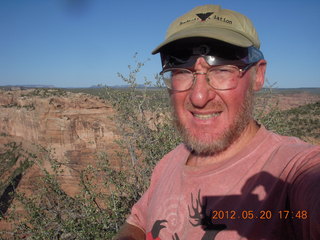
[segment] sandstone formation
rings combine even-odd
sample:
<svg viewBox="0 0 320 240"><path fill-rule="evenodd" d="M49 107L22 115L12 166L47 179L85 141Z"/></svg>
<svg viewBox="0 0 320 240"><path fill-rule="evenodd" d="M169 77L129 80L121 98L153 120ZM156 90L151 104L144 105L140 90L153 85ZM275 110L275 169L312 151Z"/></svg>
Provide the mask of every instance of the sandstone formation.
<svg viewBox="0 0 320 240"><path fill-rule="evenodd" d="M109 104L99 98L84 94L77 93L68 93L57 90L19 90L17 91L0 91L0 144L6 142L14 140L19 141L37 144L51 150L53 157L62 162L67 162L63 174L61 181L63 189L70 195L74 195L78 190L77 188L79 180L79 170L85 169L89 165L94 165L97 159L97 154L103 151L112 156L117 146L114 142L117 136L115 123L110 118L115 114ZM29 188L29 184L37 174L36 166L31 169L29 169L19 185L20 187ZM49 163L44 160L42 167L49 168ZM116 166L116 162L110 162Z"/></svg>

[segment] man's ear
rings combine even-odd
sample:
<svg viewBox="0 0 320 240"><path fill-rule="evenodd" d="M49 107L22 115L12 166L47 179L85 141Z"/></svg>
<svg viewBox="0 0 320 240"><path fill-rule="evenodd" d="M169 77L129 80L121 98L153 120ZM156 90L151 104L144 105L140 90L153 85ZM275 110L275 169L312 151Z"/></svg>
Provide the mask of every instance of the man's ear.
<svg viewBox="0 0 320 240"><path fill-rule="evenodd" d="M265 75L267 62L265 60L261 60L257 63L256 64L256 68L255 77L253 85L253 90L257 91L261 90L264 84L265 79Z"/></svg>

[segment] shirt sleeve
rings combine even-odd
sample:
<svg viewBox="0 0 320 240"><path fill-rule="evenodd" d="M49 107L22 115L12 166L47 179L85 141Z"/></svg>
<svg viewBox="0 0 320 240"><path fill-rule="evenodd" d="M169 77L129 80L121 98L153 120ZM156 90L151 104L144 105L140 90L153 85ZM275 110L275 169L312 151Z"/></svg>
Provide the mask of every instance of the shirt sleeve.
<svg viewBox="0 0 320 240"><path fill-rule="evenodd" d="M145 232L146 232L147 220L149 205L150 197L151 199L156 184L161 175L168 165L168 161L170 160L172 156L172 152L170 152L161 159L158 163L154 169L152 174L149 188L147 190L138 201L132 208L131 210L131 214L129 216L126 220L126 222L139 228Z"/></svg>
<svg viewBox="0 0 320 240"><path fill-rule="evenodd" d="M136 204L135 203L131 210L131 214L129 216L126 220L126 222L139 228L145 233L146 233L146 211L148 203L149 193L149 188L142 196Z"/></svg>
<svg viewBox="0 0 320 240"><path fill-rule="evenodd" d="M292 187L290 193L290 203L293 228L295 234L298 238L297 239L309 240L313 240L320 239L320 169L320 152L318 147L317 150L310 153L306 158L298 172L295 180L292 184Z"/></svg>

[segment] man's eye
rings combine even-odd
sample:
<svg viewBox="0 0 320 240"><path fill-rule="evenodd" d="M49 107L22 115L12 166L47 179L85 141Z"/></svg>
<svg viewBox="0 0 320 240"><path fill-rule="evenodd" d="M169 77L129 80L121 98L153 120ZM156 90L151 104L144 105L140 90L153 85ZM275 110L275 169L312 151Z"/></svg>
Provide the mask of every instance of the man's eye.
<svg viewBox="0 0 320 240"><path fill-rule="evenodd" d="M177 76L190 74L190 72L181 70L176 70L178 71L173 71L172 74L172 76Z"/></svg>
<svg viewBox="0 0 320 240"><path fill-rule="evenodd" d="M234 68L226 67L220 67L222 68L217 68L211 69L211 73L216 74L232 74L236 71L235 70Z"/></svg>
<svg viewBox="0 0 320 240"><path fill-rule="evenodd" d="M227 68L218 68L220 69L215 69L215 71L220 72L232 72L233 69Z"/></svg>

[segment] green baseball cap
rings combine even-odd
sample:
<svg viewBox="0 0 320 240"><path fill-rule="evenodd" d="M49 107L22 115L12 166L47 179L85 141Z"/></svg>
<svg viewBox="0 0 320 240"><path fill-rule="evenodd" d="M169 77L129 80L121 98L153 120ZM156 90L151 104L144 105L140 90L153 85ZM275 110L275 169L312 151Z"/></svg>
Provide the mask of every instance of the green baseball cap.
<svg viewBox="0 0 320 240"><path fill-rule="evenodd" d="M248 47L253 46L259 49L260 47L260 42L256 31L250 19L240 13L227 9L223 9L218 5L206 5L202 6L198 6L182 16L176 19L169 27L166 34L165 41L152 51L152 55L161 51L163 47L174 41L186 38L197 37L201 37L215 39L240 47Z"/></svg>

